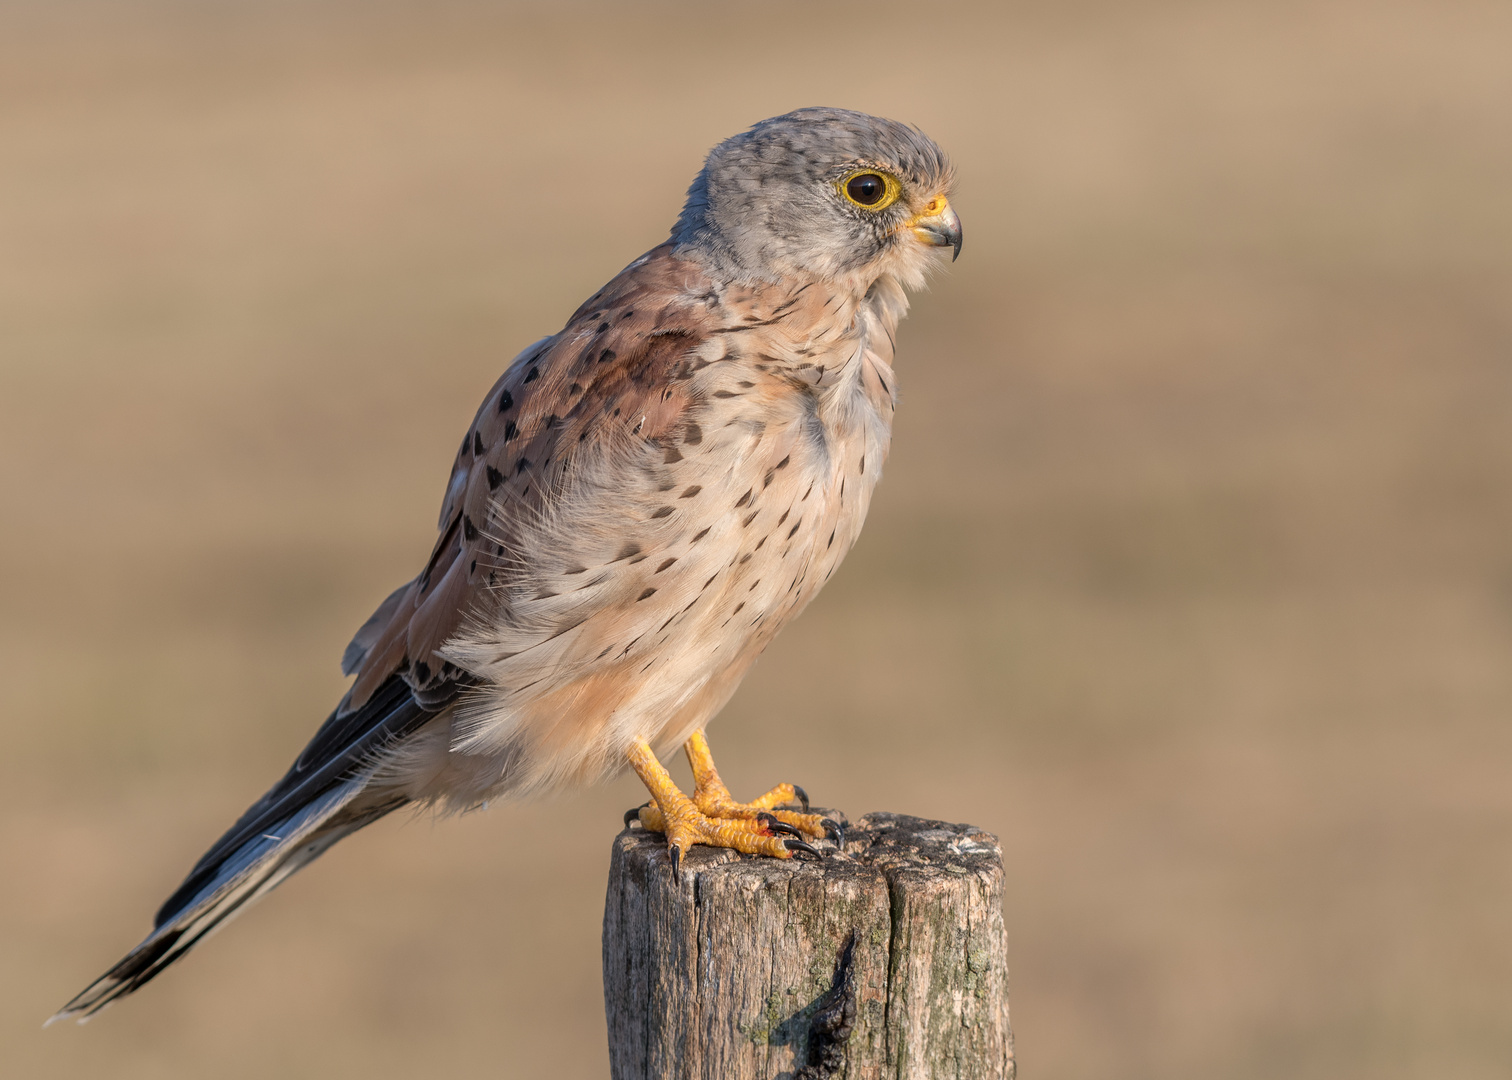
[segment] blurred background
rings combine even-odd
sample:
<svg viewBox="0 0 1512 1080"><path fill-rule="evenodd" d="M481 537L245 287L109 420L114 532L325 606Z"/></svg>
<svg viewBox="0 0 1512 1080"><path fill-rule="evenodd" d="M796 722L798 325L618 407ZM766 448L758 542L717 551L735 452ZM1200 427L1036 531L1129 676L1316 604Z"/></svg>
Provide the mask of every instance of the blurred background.
<svg viewBox="0 0 1512 1080"><path fill-rule="evenodd" d="M790 778L851 815L884 808L984 826L1004 840L1014 1028L1026 1078L1473 1078L1507 1076L1512 1022L1512 5L1452 0L785 4L10 2L0 15L0 484L0 1063L15 1078L606 1076L598 935L608 844L642 791L632 778L573 797L442 821L395 817L343 844L151 987L83 1028L38 1030L44 1018L142 937L152 911L206 846L283 770L344 688L336 664L351 631L425 558L455 442L500 369L627 262L664 238L707 148L758 119L808 104L838 104L917 122L955 155L967 245L903 325L895 449L863 540L824 595L771 649L711 734L737 794Z"/></svg>

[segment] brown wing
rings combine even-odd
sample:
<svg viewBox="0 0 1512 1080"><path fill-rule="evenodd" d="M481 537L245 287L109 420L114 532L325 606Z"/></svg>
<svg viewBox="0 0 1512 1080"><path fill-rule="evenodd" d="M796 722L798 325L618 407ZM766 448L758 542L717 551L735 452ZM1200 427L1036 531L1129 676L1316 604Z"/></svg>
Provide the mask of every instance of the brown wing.
<svg viewBox="0 0 1512 1080"><path fill-rule="evenodd" d="M389 597L355 637L344 658L344 669L357 676L341 712L357 709L392 675L400 675L423 704L452 697L461 673L436 652L482 609L485 592L499 587L529 555L515 542L522 529L550 515L584 444L633 438L654 439L678 426L690 403L680 368L704 363L691 357L697 345L718 329L708 282L693 264L672 257L666 244L636 261L582 306L561 332L522 351L486 397L459 448L442 510L437 544L421 575Z"/></svg>

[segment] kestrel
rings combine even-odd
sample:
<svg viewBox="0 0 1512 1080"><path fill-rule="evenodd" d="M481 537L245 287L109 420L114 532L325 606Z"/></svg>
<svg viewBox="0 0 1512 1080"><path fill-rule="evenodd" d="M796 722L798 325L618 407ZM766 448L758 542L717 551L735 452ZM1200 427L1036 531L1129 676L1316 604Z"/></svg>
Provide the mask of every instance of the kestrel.
<svg viewBox="0 0 1512 1080"><path fill-rule="evenodd" d="M209 850L158 912L149 936L55 1016L84 1018L146 983L237 912L352 832L408 804L454 810L603 780L629 765L650 791L640 822L665 834L674 858L695 843L786 859L832 824L808 812L802 790L784 783L749 803L735 802L715 771L703 730L777 632L813 598L855 542L889 449L896 390L892 366L896 326L939 252L961 250L961 224L948 201L954 173L942 149L914 127L857 112L812 107L764 121L711 150L667 242L636 259L576 311L561 331L524 349L488 393L461 443L447 486L435 548L418 576L391 593L356 633L341 662L355 682L288 771ZM696 782L691 796L678 789L657 756L684 745Z"/></svg>

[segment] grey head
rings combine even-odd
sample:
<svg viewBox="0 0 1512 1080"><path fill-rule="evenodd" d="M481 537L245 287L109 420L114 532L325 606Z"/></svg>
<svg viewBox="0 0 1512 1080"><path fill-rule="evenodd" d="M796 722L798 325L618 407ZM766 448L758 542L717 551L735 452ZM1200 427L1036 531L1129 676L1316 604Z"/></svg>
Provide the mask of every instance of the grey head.
<svg viewBox="0 0 1512 1080"><path fill-rule="evenodd" d="M723 279L753 281L808 278L847 282L862 292L883 273L917 286L933 259L933 249L961 249L961 224L948 202L954 170L940 147L915 127L864 113L834 108L806 108L766 120L714 147L690 188L684 209L671 235L678 255L702 259Z"/></svg>

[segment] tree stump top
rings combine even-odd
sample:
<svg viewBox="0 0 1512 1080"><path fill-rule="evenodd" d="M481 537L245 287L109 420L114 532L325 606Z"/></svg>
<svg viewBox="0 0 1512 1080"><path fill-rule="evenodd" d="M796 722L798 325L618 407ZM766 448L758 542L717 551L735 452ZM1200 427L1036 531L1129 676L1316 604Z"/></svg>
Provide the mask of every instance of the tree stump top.
<svg viewBox="0 0 1512 1080"><path fill-rule="evenodd" d="M888 813L872 813L847 826L843 852L826 843L827 857L774 860L703 847L689 850L675 874L662 836L632 826L615 839L604 923L604 975L612 1071L616 1078L662 1077L813 1080L820 1077L1011 1077L1013 1065L1007 1003L1006 944L1001 913L1002 865L997 839L979 828Z"/></svg>

